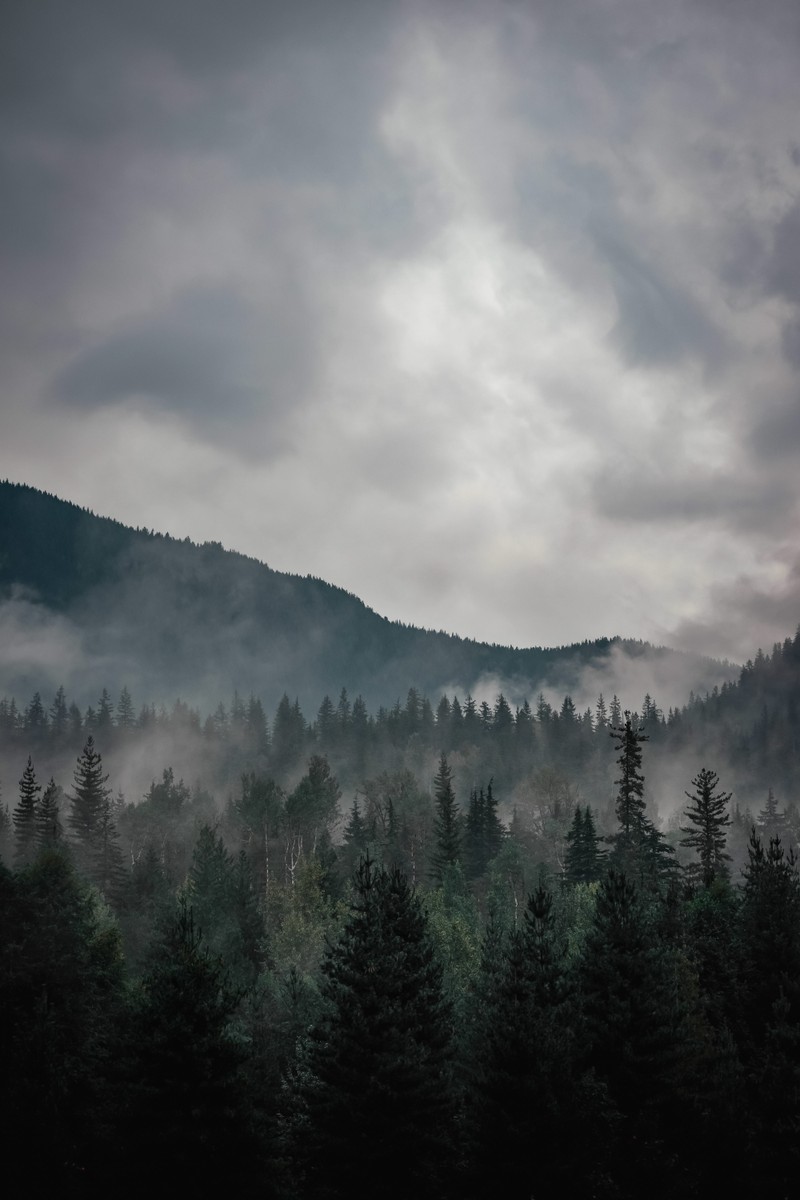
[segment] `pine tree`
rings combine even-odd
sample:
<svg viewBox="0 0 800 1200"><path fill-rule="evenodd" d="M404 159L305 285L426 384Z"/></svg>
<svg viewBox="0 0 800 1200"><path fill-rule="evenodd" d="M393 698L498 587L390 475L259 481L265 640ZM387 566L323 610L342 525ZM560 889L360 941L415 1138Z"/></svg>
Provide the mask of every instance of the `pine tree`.
<svg viewBox="0 0 800 1200"><path fill-rule="evenodd" d="M205 824L200 831L187 878L185 896L191 906L198 933L213 954L218 955L237 982L250 983L254 977L264 936L263 922L257 907L249 866L242 856L236 861L211 827Z"/></svg>
<svg viewBox="0 0 800 1200"><path fill-rule="evenodd" d="M481 1008L473 1038L468 1110L471 1151L469 1195L482 1198L493 1194L515 1200L587 1194L594 1161L592 1106L588 1091L578 1075L574 1022L564 946L556 931L552 896L542 886L528 897L522 928L510 931L499 954L497 943L486 942L482 967ZM573 1135L574 1122L580 1121L581 1137L578 1143Z"/></svg>
<svg viewBox="0 0 800 1200"><path fill-rule="evenodd" d="M461 820L453 789L451 772L446 756L441 754L439 770L434 779L435 799L435 823L434 828L436 843L432 861L434 878L440 885L447 867L455 864L460 859L461 843Z"/></svg>
<svg viewBox="0 0 800 1200"><path fill-rule="evenodd" d="M771 839L766 851L754 830L751 838L741 914L741 955L737 1002L745 1021L740 1050L746 1066L751 1115L749 1122L751 1133L748 1161L752 1182L749 1190L774 1200L795 1194L799 1159L797 1133L800 1124L800 879L794 852L785 853L779 838Z"/></svg>
<svg viewBox="0 0 800 1200"><path fill-rule="evenodd" d="M764 808L759 811L757 821L758 833L767 844L771 838L778 838L784 840L788 831L785 812L779 812L773 789L770 786Z"/></svg>
<svg viewBox="0 0 800 1200"><path fill-rule="evenodd" d="M725 863L731 859L725 851L726 829L731 823L727 810L731 794L717 791L719 779L713 771L704 767L692 781L695 794L685 793L691 804L685 814L690 826L681 826L681 831L687 835L679 844L697 851L699 862L690 867L690 874L698 877L704 888L710 888L715 878L726 877L728 873Z"/></svg>
<svg viewBox="0 0 800 1200"><path fill-rule="evenodd" d="M148 969L134 995L121 1055L124 1102L117 1132L116 1167L122 1166L132 1187L138 1190L147 1185L152 1163L158 1163L159 1183L166 1189L203 1195L237 1186L255 1187L262 1172L252 1128L252 1105L243 1071L244 1055L240 1041L231 1034L230 1025L241 996L230 987L222 963L202 945L189 908L184 899L151 952Z"/></svg>
<svg viewBox="0 0 800 1200"><path fill-rule="evenodd" d="M589 1043L588 1064L608 1091L618 1125L618 1144L613 1156L624 1196L652 1195L654 1173L663 1172L665 1183L675 1160L665 1152L666 1141L679 1130L680 1099L675 1088L676 1062L682 1049L681 1013L677 1007L668 969L670 958L664 946L659 944L646 908L635 886L612 867L598 889L593 926L586 940L579 970L583 1017ZM672 1179L660 1195L681 1195L680 1189L671 1192Z"/></svg>
<svg viewBox="0 0 800 1200"><path fill-rule="evenodd" d="M492 859L498 854L502 846L505 831L497 815L497 803L493 794L493 781L490 780L486 793L482 787L478 793L474 788L471 794L466 819L464 846L467 876L471 879L476 879L483 875Z"/></svg>
<svg viewBox="0 0 800 1200"><path fill-rule="evenodd" d="M117 727L126 731L134 728L136 722L135 715L135 710L129 690L125 685L122 690L117 704L116 713L116 721Z"/></svg>
<svg viewBox="0 0 800 1200"><path fill-rule="evenodd" d="M617 761L622 773L615 782L619 789L616 802L616 813L620 829L608 839L612 843L611 860L614 867L639 884L653 886L673 870L674 851L646 814L645 807L641 744L649 739L642 729L633 725L630 713L626 711L624 725L612 728L609 735L618 742L620 751Z"/></svg>
<svg viewBox="0 0 800 1200"><path fill-rule="evenodd" d="M13 813L15 849L14 859L17 867L27 865L35 857L37 845L37 831L38 795L41 791L41 785L37 784L32 760L29 755L25 770L19 784L19 801Z"/></svg>
<svg viewBox="0 0 800 1200"><path fill-rule="evenodd" d="M108 831L110 789L106 787L108 775L103 773L101 756L96 750L91 733L76 764L73 793L69 798L71 809L67 819L75 842L78 866L94 881L99 863L104 853Z"/></svg>
<svg viewBox="0 0 800 1200"><path fill-rule="evenodd" d="M566 836L567 846L564 873L566 881L571 884L596 882L601 876L605 856L599 849L600 839L596 833L593 815L590 806L583 809L577 804L571 826Z"/></svg>
<svg viewBox="0 0 800 1200"><path fill-rule="evenodd" d="M357 874L355 896L340 941L329 947L323 966L323 991L329 1014L314 1034L307 1052L308 1079L303 1089L306 1123L299 1130L299 1155L308 1161L308 1181L302 1195L339 1197L359 1194L366 1179L391 1189L393 1194L433 1199L446 1195L453 1141L451 1089L450 1012L442 993L442 970L435 960L422 908L401 872L379 869L364 859Z"/></svg>
<svg viewBox="0 0 800 1200"><path fill-rule="evenodd" d="M67 731L68 723L68 708L66 702L65 692L63 686L59 686L56 693L49 712L50 728L53 735L56 739L61 739Z"/></svg>
<svg viewBox="0 0 800 1200"><path fill-rule="evenodd" d="M344 831L343 844L344 858L348 874L352 874L355 870L361 857L367 852L368 832L366 824L361 814L358 800L354 799L349 819Z"/></svg>
<svg viewBox="0 0 800 1200"><path fill-rule="evenodd" d="M37 807L36 820L36 841L37 851L48 849L54 849L61 840L63 833L60 817L60 806L59 802L62 795L62 790L52 777L44 791Z"/></svg>

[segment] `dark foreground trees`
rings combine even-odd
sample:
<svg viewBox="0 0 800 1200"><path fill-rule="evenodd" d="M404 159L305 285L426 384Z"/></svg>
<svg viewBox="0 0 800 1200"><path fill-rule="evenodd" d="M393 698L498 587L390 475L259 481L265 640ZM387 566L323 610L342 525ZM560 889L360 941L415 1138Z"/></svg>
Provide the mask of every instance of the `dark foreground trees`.
<svg viewBox="0 0 800 1200"><path fill-rule="evenodd" d="M297 1159L307 1163L306 1196L347 1197L361 1193L367 1182L377 1193L432 1198L446 1196L452 1181L453 1134L451 1093L450 1010L443 996L441 968L435 960L421 905L401 871L380 869L367 859L359 864L350 916L338 943L330 947L322 967L328 1015L308 1044L307 1073L300 1087L300 1112L295 1123Z"/></svg>

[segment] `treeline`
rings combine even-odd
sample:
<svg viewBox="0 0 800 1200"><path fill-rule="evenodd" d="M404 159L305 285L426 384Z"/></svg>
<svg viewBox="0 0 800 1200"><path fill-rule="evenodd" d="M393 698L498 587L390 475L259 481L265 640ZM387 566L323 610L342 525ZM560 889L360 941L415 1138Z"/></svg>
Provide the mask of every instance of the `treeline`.
<svg viewBox="0 0 800 1200"><path fill-rule="evenodd" d="M599 696L594 706L579 712L569 694L556 706L543 696L512 706L501 692L493 702L443 695L435 703L412 687L404 700L370 713L361 695L352 700L343 688L336 699L325 696L312 719L285 693L270 719L259 697L236 695L206 715L178 699L170 709L150 704L137 709L126 687L115 701L105 688L96 703L83 710L60 687L48 706L38 691L24 706L8 696L0 700L0 755L6 763L14 752L32 753L58 767L68 751L75 755L91 733L109 754L135 748L155 734L184 740L198 764L197 776L213 787L228 787L245 770L267 771L283 781L299 770L311 754L322 754L330 761L345 788L358 787L364 777L404 768L423 775L440 751L457 757L465 772L496 778L510 798L532 772L551 769L563 773L597 808L606 805L613 790L613 768L607 731L620 724L623 705L619 698ZM738 801L755 809L770 787L791 804L800 787L800 746L796 734L800 705L800 630L797 635L747 663L736 682L727 683L703 697L691 696L685 706L664 711L653 697L645 695L637 716L652 741L651 778L660 780L663 766L679 756L715 762L736 775Z"/></svg>
<svg viewBox="0 0 800 1200"><path fill-rule="evenodd" d="M313 754L293 788L252 770L220 813L209 791L188 787L168 769L136 806L115 798L91 733L76 761L71 786L43 785L29 757L5 836L0 877L0 978L3 1128L12 1151L6 1173L16 1185L58 1187L64 1195L91 1195L124 1179L132 1190L152 1180L198 1190L241 1185L275 1197L344 1197L365 1184L384 1194L446 1196L692 1197L717 1189L777 1198L791 1194L800 1162L800 882L793 853L785 846L786 818L772 794L749 833L741 873L732 860L735 817L715 771L703 767L687 785L680 826L670 840L647 811L643 754L650 737L636 717L625 714L607 733L615 779L609 820L567 796L556 841L549 830L502 823L491 777L459 798L446 752L428 789L405 770L366 780L353 800L340 844L331 839L342 791L326 757Z"/></svg>

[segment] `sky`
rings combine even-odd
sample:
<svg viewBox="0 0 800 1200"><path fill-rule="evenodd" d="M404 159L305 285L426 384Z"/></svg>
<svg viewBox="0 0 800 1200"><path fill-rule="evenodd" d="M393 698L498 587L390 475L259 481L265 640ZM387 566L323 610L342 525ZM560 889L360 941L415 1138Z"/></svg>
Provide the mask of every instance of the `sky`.
<svg viewBox="0 0 800 1200"><path fill-rule="evenodd" d="M348 589L387 617L501 644L554 645L619 634L742 661L795 633L800 617L800 7L795 0L414 0L283 0L5 0L0 62L0 477L30 484L127 523L240 550L281 570L317 576Z"/></svg>

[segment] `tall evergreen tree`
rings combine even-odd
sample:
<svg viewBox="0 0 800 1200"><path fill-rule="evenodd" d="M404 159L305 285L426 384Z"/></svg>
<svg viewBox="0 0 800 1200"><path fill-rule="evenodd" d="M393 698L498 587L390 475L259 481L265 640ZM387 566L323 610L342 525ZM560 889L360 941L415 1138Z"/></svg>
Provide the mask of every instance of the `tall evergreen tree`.
<svg viewBox="0 0 800 1200"><path fill-rule="evenodd" d="M488 943L484 949L482 997L470 1075L468 1118L471 1148L468 1192L477 1199L496 1194L514 1200L587 1194L596 1159L596 1125L590 1091L578 1073L566 949L556 931L552 896L542 886L529 896L522 926L509 932L498 961L497 948ZM573 1134L575 1122L580 1122L581 1137L577 1144Z"/></svg>
<svg viewBox="0 0 800 1200"><path fill-rule="evenodd" d="M108 881L107 861L113 839L110 805L111 790L107 787L108 775L103 773L101 756L95 748L93 737L90 733L82 752L78 757L74 775L73 793L68 798L70 802L70 812L67 819L74 841L78 866L94 882L98 882L98 874Z"/></svg>
<svg viewBox="0 0 800 1200"><path fill-rule="evenodd" d="M114 1167L124 1168L127 1181L138 1191L147 1186L153 1163L157 1163L159 1183L166 1189L203 1195L226 1189L264 1184L253 1129L252 1102L243 1072L244 1056L241 1041L232 1035L231 1024L241 996L231 988L221 962L202 944L185 899L152 949L147 971L133 996L120 1054L122 1100Z"/></svg>
<svg viewBox="0 0 800 1200"><path fill-rule="evenodd" d="M685 814L689 826L681 826L681 831L687 835L679 844L697 851L699 861L690 867L690 875L696 876L705 888L710 888L715 878L727 876L726 862L731 858L725 851L726 829L731 823L727 810L731 794L717 791L719 779L713 771L704 767L692 781L695 794L685 793L690 802Z"/></svg>
<svg viewBox="0 0 800 1200"><path fill-rule="evenodd" d="M484 874L490 862L499 852L502 846L505 831L497 815L497 803L493 794L493 782L490 780L486 793L482 787L479 792L473 789L470 797L465 826L464 851L467 877L475 880Z"/></svg>
<svg viewBox="0 0 800 1200"><path fill-rule="evenodd" d="M681 1192L673 1173L676 1154L666 1146L679 1131L681 1099L676 1087L677 1063L682 1050L681 1014L677 1007L669 973L669 956L655 935L655 929L636 887L612 867L599 885L593 925L586 940L579 970L583 1015L589 1043L588 1065L595 1071L599 1081L607 1087L617 1129L617 1142L613 1157L623 1195L633 1197L648 1195L679 1196Z"/></svg>
<svg viewBox="0 0 800 1200"><path fill-rule="evenodd" d="M63 833L60 817L60 799L63 793L61 788L52 777L44 791L37 807L36 820L36 841L37 851L55 848L61 840Z"/></svg>
<svg viewBox="0 0 800 1200"><path fill-rule="evenodd" d="M633 724L630 712L626 711L624 724L611 729L610 734L618 743L620 752L617 760L621 773L615 782L619 789L616 802L616 813L619 824L618 831L608 839L612 844L610 859L614 867L639 884L653 886L672 870L674 851L646 814L644 794L644 777L642 773L642 743L649 740L641 728Z"/></svg>
<svg viewBox="0 0 800 1200"><path fill-rule="evenodd" d="M59 740L64 736L67 730L69 716L64 687L59 685L49 712L50 729L54 737Z"/></svg>
<svg viewBox="0 0 800 1200"><path fill-rule="evenodd" d="M600 839L597 835L592 812L589 804L583 809L577 804L570 829L566 836L567 845L564 872L566 881L571 884L596 882L602 874L604 855L599 848Z"/></svg>
<svg viewBox="0 0 800 1200"><path fill-rule="evenodd" d="M440 885L447 867L459 861L461 849L461 820L452 784L452 775L446 756L441 753L439 769L434 779L435 823L434 829L436 841L432 862L434 878Z"/></svg>
<svg viewBox="0 0 800 1200"><path fill-rule="evenodd" d="M364 859L359 868L351 911L339 941L329 948L322 967L328 1015L315 1032L307 1051L307 1075L303 1090L305 1119L299 1127L298 1154L308 1162L308 1178L302 1195L317 1197L349 1197L359 1193L368 1179L396 1194L433 1200L448 1194L453 1147L450 1028L450 1012L442 992L442 972L434 957L421 905L399 871L386 872Z"/></svg>
<svg viewBox="0 0 800 1200"><path fill-rule="evenodd" d="M24 866L31 862L35 856L37 847L37 831L38 795L41 791L41 786L37 782L31 757L29 756L25 770L19 784L19 800L12 817L14 828L15 852L15 866Z"/></svg>

